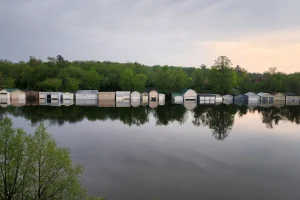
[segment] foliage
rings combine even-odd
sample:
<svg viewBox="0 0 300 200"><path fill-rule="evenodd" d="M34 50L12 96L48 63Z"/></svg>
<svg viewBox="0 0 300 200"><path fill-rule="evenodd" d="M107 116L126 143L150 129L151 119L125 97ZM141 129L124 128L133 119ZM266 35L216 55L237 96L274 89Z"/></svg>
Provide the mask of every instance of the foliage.
<svg viewBox="0 0 300 200"><path fill-rule="evenodd" d="M132 90L134 81L135 75L132 69L131 68L127 68L121 73L120 77L120 81L119 84L121 89L124 90L130 90L128 91Z"/></svg>
<svg viewBox="0 0 300 200"><path fill-rule="evenodd" d="M79 176L83 171L82 166L72 164L72 162L69 151L67 149L58 147L52 137L48 134L44 125L42 124L37 128L34 134L27 134L23 129L13 129L13 125L10 119L6 117L0 120L0 199L6 200L21 199L19 200L34 199L40 200L51 199L66 200L89 199L89 200L96 199L94 200L101 199L94 196L89 197L79 183Z"/></svg>
<svg viewBox="0 0 300 200"><path fill-rule="evenodd" d="M43 88L44 90L49 91L58 91L60 89L62 84L62 80L58 78L51 78L47 79L39 83L38 83L37 87L41 89Z"/></svg>
<svg viewBox="0 0 300 200"><path fill-rule="evenodd" d="M161 92L168 93L177 92L185 88L190 88L194 89L198 92L210 92L222 94L229 93L233 93L233 90L241 93L245 93L249 91L256 92L287 92L300 93L300 73L286 74L279 72L276 67L269 68L268 71L262 74L258 73L250 73L239 65L234 68L230 59L225 56L221 56L216 59L214 65L210 67L203 65L197 68L193 67L155 66L151 67L136 63L125 63L90 61L69 61L59 55L55 57L48 57L47 61L43 61L34 57L30 57L29 61L15 63L5 60L0 60L0 88L12 88L16 87L22 89L46 91L65 91L74 92L79 89L94 89L104 91L131 90L136 90L142 92L149 88L154 88Z"/></svg>

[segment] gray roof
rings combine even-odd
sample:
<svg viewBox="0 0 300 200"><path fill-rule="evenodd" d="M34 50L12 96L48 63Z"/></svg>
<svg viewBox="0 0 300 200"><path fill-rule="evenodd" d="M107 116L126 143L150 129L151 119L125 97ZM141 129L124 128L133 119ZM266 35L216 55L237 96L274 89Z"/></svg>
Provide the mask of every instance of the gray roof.
<svg viewBox="0 0 300 200"><path fill-rule="evenodd" d="M79 90L75 93L89 94L98 94L98 90Z"/></svg>
<svg viewBox="0 0 300 200"><path fill-rule="evenodd" d="M197 93L198 96L216 96L216 94L204 93Z"/></svg>
<svg viewBox="0 0 300 200"><path fill-rule="evenodd" d="M299 96L299 95L289 92L285 92L287 93L283 93L284 95L289 96Z"/></svg>

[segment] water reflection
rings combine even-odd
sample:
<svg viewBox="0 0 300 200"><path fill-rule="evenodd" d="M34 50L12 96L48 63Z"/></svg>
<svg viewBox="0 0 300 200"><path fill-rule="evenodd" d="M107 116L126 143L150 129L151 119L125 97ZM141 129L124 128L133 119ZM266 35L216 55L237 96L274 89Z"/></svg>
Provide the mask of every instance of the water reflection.
<svg viewBox="0 0 300 200"><path fill-rule="evenodd" d="M130 107L130 101L117 101L116 105L117 108L109 102L101 102L102 107L75 106L75 105L68 106L69 101L62 104L67 106L55 107L59 106L54 102L50 104L52 106L32 106L14 107L10 106L0 109L0 115L9 114L16 116L21 116L31 121L32 125L45 120L49 120L51 124L55 124L62 125L66 122L73 123L81 122L85 118L92 121L99 120L103 121L108 119L113 120L118 120L130 126L135 125L139 126L149 122L149 116L152 114L156 122L156 126L166 126L173 122L177 122L182 125L187 122L190 117L194 126L206 126L211 129L214 137L218 140L224 140L229 134L233 127L235 116L242 117L250 113L258 113L261 115L262 123L266 124L266 128L273 128L281 121L289 121L300 125L300 106L265 107L254 105L227 105L223 104L217 105L205 105L195 106L194 103L181 105L166 104L165 106L157 106L159 102L153 102L152 108L148 107L149 106ZM90 105L90 102L80 102L80 105ZM131 106L135 106L133 101Z"/></svg>
<svg viewBox="0 0 300 200"><path fill-rule="evenodd" d="M210 105L200 106L193 110L193 118L194 118L192 122L195 126L207 126L212 130L213 134L214 137L218 140L223 140L227 137L231 130L234 123L234 117L238 110L238 106L221 104L216 106Z"/></svg>

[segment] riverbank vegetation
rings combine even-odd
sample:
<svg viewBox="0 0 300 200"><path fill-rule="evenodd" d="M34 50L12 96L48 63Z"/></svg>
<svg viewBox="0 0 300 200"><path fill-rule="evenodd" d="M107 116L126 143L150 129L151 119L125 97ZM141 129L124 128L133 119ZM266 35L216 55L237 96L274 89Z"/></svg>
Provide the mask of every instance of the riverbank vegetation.
<svg viewBox="0 0 300 200"><path fill-rule="evenodd" d="M287 74L277 71L275 67L271 68L264 73L250 73L245 69L238 65L234 66L229 58L225 56L221 56L217 58L213 66L202 65L198 67L155 66L151 67L137 63L124 63L92 61L68 61L59 55L56 57L48 57L47 61L43 61L34 57L30 57L29 61L22 61L15 63L5 60L0 60L0 88L16 88L43 91L63 91L74 92L80 89L96 89L100 91L135 90L142 92L150 88L156 88L159 92L170 93L186 88L190 88L194 89L198 92L210 92L222 94L230 94L245 93L250 91L255 92L285 92L300 93L300 73Z"/></svg>
<svg viewBox="0 0 300 200"><path fill-rule="evenodd" d="M88 196L86 192L81 186L79 182L79 177L83 171L83 167L79 165L73 165L72 162L69 151L67 149L58 147L54 139L48 134L44 125L42 124L37 128L34 134L29 134L21 129L14 129L12 122L9 118L5 117L0 120L0 199L5 200L12 200L16 199L21 200L33 199L40 200L52 199L63 200L105 200L102 198L98 198L94 196Z"/></svg>

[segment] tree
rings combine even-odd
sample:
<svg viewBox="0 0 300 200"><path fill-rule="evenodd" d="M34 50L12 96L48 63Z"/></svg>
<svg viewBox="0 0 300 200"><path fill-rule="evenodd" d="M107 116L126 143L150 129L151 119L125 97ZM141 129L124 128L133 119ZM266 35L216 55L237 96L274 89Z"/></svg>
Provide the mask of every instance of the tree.
<svg viewBox="0 0 300 200"><path fill-rule="evenodd" d="M30 175L29 175L33 168L32 161L32 157L27 155L30 155L31 147L29 144L29 138L22 129L15 130L13 129L11 120L5 117L4 119L0 120L0 170L1 174L0 179L0 195L1 199L24 199L28 198L27 193L31 192L29 188L25 185L30 183Z"/></svg>
<svg viewBox="0 0 300 200"><path fill-rule="evenodd" d="M15 79L11 78L12 77L7 77L4 81L4 87L7 88L14 88L15 86Z"/></svg>
<svg viewBox="0 0 300 200"><path fill-rule="evenodd" d="M76 92L79 88L80 83L81 85L81 80L74 78L66 78L66 82L65 91L68 92Z"/></svg>
<svg viewBox="0 0 300 200"><path fill-rule="evenodd" d="M32 180L35 184L32 188L33 195L30 197L33 199L68 199L79 196L83 195L83 191L80 187L78 179L83 170L82 166L72 166L72 162L69 151L66 149L57 147L57 146L54 140L46 131L45 125L41 124L37 129L32 139L31 146L36 150L31 154L34 160L33 165L37 167L35 167L33 173Z"/></svg>
<svg viewBox="0 0 300 200"><path fill-rule="evenodd" d="M137 74L134 78L133 83L133 90L140 91L138 92L143 92L145 89L147 81L147 79L146 75L139 73L141 74Z"/></svg>
<svg viewBox="0 0 300 200"><path fill-rule="evenodd" d="M38 88L43 89L49 91L57 91L61 88L62 82L62 80L58 78L51 78L47 79L39 83L38 84Z"/></svg>
<svg viewBox="0 0 300 200"><path fill-rule="evenodd" d="M79 176L83 170L82 166L73 164L68 150L57 146L53 138L48 134L44 125L42 123L36 130L34 135L28 134L23 129L13 129L12 121L6 117L0 121L0 198L4 200L11 200L16 199L25 200L29 199L44 200L48 199L67 200L75 200L79 199L94 200L98 200L102 199L95 196L88 196L85 191L81 186L79 182Z"/></svg>
<svg viewBox="0 0 300 200"><path fill-rule="evenodd" d="M204 70L206 69L196 69L192 74L192 85L195 90L195 91L199 92L203 90L204 90L204 85L206 77L205 79L204 74Z"/></svg>
<svg viewBox="0 0 300 200"><path fill-rule="evenodd" d="M132 90L133 86L133 82L135 77L135 75L132 69L130 68L125 68L121 74L120 77L119 84L121 89L124 90Z"/></svg>
<svg viewBox="0 0 300 200"><path fill-rule="evenodd" d="M211 76L213 91L222 94L231 93L233 87L236 86L237 82L237 78L235 70L231 67L232 65L231 60L225 56L219 56L215 62L214 66L212 68L212 72Z"/></svg>
<svg viewBox="0 0 300 200"><path fill-rule="evenodd" d="M83 79L80 87L84 89L90 89L88 90L96 89L100 89L100 86L103 80L103 76L101 76L94 70L96 69L91 69L89 70L84 72Z"/></svg>

